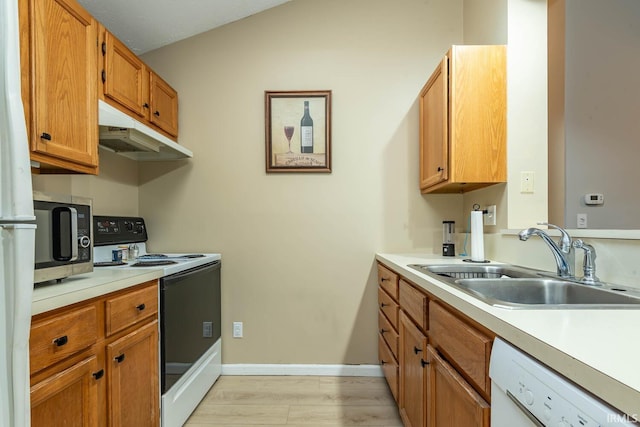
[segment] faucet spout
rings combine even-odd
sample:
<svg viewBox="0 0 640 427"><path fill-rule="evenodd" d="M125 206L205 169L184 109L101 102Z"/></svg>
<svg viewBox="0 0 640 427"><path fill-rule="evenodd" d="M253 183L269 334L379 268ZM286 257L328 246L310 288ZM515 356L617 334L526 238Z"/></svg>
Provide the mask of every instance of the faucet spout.
<svg viewBox="0 0 640 427"><path fill-rule="evenodd" d="M521 231L518 236L520 240L525 241L535 235L540 237L547 245L551 251L555 259L557 266L557 274L561 277L574 277L574 253L571 249L570 237L568 235L565 230L561 230L562 236L560 245L556 244L548 234L543 230L533 227ZM549 223L548 225L558 229L560 228ZM569 244L567 245L565 240L569 240Z"/></svg>

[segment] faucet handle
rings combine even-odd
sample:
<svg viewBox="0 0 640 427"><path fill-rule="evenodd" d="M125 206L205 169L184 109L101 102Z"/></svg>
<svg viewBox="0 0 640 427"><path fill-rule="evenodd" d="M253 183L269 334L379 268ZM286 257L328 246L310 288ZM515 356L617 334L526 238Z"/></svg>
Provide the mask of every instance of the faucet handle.
<svg viewBox="0 0 640 427"><path fill-rule="evenodd" d="M539 222L538 225L545 225L549 227L553 228L557 230L561 233L561 237L559 242L561 250L565 253L570 253L572 246L572 240L568 232L563 228L559 226L550 223L544 222Z"/></svg>

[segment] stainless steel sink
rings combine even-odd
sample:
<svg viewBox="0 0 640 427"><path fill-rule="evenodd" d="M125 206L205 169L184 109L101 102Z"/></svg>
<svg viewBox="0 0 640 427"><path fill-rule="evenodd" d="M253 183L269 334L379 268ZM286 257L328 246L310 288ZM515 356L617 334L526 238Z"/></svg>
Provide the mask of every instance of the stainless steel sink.
<svg viewBox="0 0 640 427"><path fill-rule="evenodd" d="M541 278L524 278L516 279L505 278L501 279L464 279L456 281L455 286L493 305L502 305L511 307L526 306L541 306L535 308L543 308L547 306L584 306L609 308L613 306L630 305L640 309L640 298L628 294L623 291L618 291L560 280Z"/></svg>
<svg viewBox="0 0 640 427"><path fill-rule="evenodd" d="M436 279L446 282L472 296L494 306L509 308L548 309L552 308L579 309L614 308L618 309L629 308L640 309L640 291L607 285L593 286L557 278L550 278L550 273L518 266L493 264L485 265L466 265L462 264L444 265L414 265L409 266Z"/></svg>

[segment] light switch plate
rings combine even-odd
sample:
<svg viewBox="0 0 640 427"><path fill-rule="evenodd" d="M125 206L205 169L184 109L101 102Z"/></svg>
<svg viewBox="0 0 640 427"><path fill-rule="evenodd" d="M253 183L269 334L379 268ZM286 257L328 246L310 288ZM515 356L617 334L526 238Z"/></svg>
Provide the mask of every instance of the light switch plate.
<svg viewBox="0 0 640 427"><path fill-rule="evenodd" d="M491 205L486 208L486 212L483 216L483 221L484 225L493 226L497 225L496 224L496 205Z"/></svg>

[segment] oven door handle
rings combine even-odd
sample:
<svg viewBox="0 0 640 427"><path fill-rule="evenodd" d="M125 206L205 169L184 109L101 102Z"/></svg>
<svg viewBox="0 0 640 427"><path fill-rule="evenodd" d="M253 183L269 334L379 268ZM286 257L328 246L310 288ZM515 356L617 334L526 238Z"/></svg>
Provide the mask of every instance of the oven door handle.
<svg viewBox="0 0 640 427"><path fill-rule="evenodd" d="M545 427L545 425L538 420L510 391L507 390L506 393L507 395L510 399L520 410L523 414L529 418L532 423L538 427Z"/></svg>
<svg viewBox="0 0 640 427"><path fill-rule="evenodd" d="M76 208L66 206L64 207L57 207L53 209L52 213L54 224L52 228L54 249L53 254L53 259L57 261L64 261L66 262L78 260L78 214ZM66 228L62 226L63 216L60 212L68 212L69 216L69 228L63 237L63 231L66 231ZM70 252L62 253L66 245L65 239L69 238L69 248Z"/></svg>

